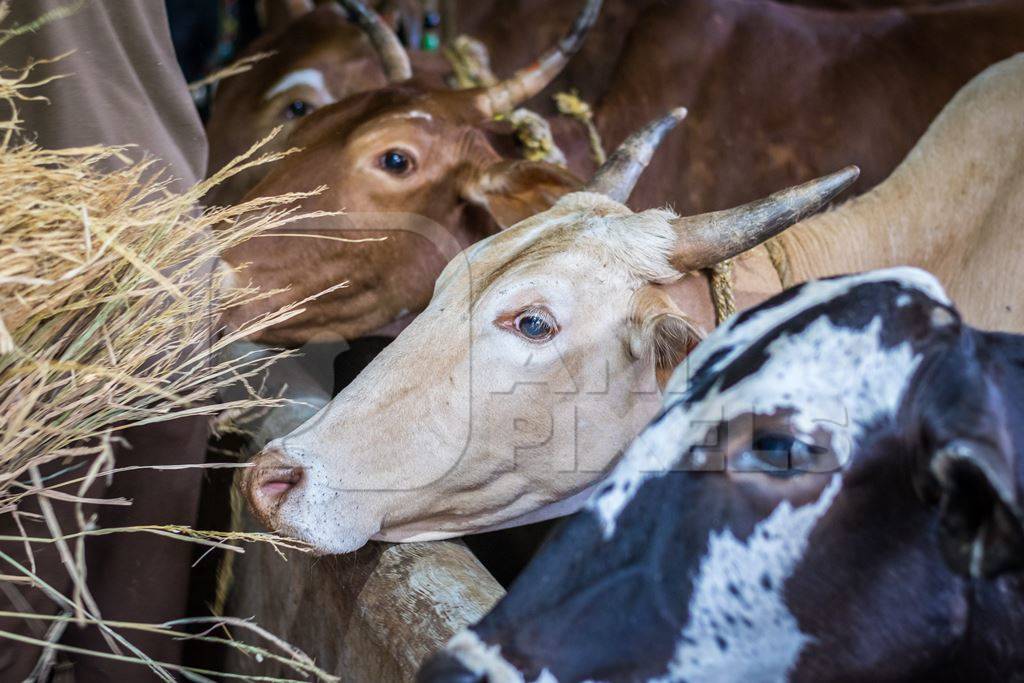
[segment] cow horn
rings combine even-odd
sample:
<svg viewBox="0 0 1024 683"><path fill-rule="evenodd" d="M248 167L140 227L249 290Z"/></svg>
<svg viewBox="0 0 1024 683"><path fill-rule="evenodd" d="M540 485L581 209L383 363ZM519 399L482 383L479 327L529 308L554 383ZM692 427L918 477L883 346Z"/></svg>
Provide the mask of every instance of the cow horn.
<svg viewBox="0 0 1024 683"><path fill-rule="evenodd" d="M645 127L629 136L614 152L597 171L583 190L603 194L616 201L623 203L628 199L641 175L666 134L676 126L687 114L686 108L680 107L666 115L649 123Z"/></svg>
<svg viewBox="0 0 1024 683"><path fill-rule="evenodd" d="M360 0L337 0L355 19L361 28L368 36L380 59L389 82L399 82L407 80L413 76L409 57L399 38L379 14Z"/></svg>
<svg viewBox="0 0 1024 683"><path fill-rule="evenodd" d="M855 181L860 173L859 167L851 165L831 174L773 194L765 198L731 209L676 219L674 223L679 239L672 261L677 270L684 272L710 267L759 245L821 208Z"/></svg>
<svg viewBox="0 0 1024 683"><path fill-rule="evenodd" d="M597 19L603 0L587 0L586 4L565 36L554 46L528 67L519 70L511 77L491 86L469 92L473 95L476 106L481 112L485 119L509 112L539 93L553 81L581 46L587 33Z"/></svg>

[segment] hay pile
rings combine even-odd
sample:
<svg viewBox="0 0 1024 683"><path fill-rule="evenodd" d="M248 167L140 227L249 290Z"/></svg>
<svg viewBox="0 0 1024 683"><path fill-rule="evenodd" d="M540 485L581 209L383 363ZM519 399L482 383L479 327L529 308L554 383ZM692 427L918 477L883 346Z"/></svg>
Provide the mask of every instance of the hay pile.
<svg viewBox="0 0 1024 683"><path fill-rule="evenodd" d="M19 138L17 114L0 123L0 515L15 515L23 535L0 539L22 542L28 550L41 543L56 544L74 585L74 594L64 595L41 582L31 561L27 567L0 551L0 580L34 586L48 593L59 609L56 615L20 614L52 625L43 641L0 631L0 637L48 647L40 667L51 665L63 627L72 621L98 625L112 649L96 655L146 664L161 680L173 680L172 671L197 681L218 673L156 663L132 646L124 631L143 630L180 638L183 624L116 624L104 621L90 598L84 576L82 541L89 535L123 532L158 533L218 547L231 547L230 542L260 540L302 549L301 545L267 534L226 534L165 527L98 529L81 511L82 495L93 480L117 471L112 448L120 429L190 415L212 415L276 403L256 396L226 404L216 401L219 388L262 370L268 359L219 360L219 351L235 340L301 312L297 306L275 312L221 336L217 320L222 311L272 293L224 289L224 274L212 269L217 253L255 234L305 217L280 208L300 195L265 198L231 208L194 209L214 184L255 165L273 161L281 155L256 156L258 146L182 196L168 192L168 179L154 162L129 162L124 149L97 147L53 151L41 149ZM210 618L202 628L219 627L214 636L204 632L203 639L229 644L228 626L253 630L266 638L275 651L234 643L252 656L286 661L298 674L333 680L302 654L251 624ZM0 71L0 99L13 106L39 91L29 68ZM54 498L79 503L79 529L59 529L49 501ZM31 496L43 514L33 515L32 529L48 528L49 535L25 534L18 508ZM68 474L57 485L41 476L43 464ZM125 161L120 171L106 172L100 167L114 156Z"/></svg>
<svg viewBox="0 0 1024 683"><path fill-rule="evenodd" d="M230 369L213 361L220 346L297 312L287 310L257 321L210 345L219 312L257 296L253 291L222 292L223 273L210 269L219 251L292 218L288 215L251 213L283 200L278 198L194 214L192 208L211 185L204 182L182 196L166 192L166 180L148 163L128 163L122 170L106 174L97 166L123 150L100 148L52 151L11 143L0 146L0 413L7 418L0 429L0 510L10 481L45 461L101 451L103 444L82 445L116 429L196 413L214 414L226 406L206 405L220 387L232 379ZM232 229L213 231L213 225L238 219Z"/></svg>

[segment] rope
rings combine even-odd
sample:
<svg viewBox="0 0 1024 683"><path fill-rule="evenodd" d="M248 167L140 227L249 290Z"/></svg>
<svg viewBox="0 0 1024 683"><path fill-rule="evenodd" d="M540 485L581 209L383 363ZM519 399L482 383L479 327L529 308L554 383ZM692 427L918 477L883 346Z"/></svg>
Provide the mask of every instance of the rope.
<svg viewBox="0 0 1024 683"><path fill-rule="evenodd" d="M587 133L592 157L598 166L604 165L607 157L600 135L593 121L593 112L591 106L580 97L578 92L574 89L568 92L557 93L554 98L558 111L577 120L584 126Z"/></svg>
<svg viewBox="0 0 1024 683"><path fill-rule="evenodd" d="M443 54L450 64L453 72L450 84L453 88L458 90L479 87L488 87L496 84L498 80L491 69L489 55L487 49L482 42L467 35L460 35L449 45L444 45Z"/></svg>
<svg viewBox="0 0 1024 683"><path fill-rule="evenodd" d="M720 325L729 317L736 312L736 308L732 278L733 274L733 262L731 258L716 264L710 268L710 282L711 296L715 312L716 325Z"/></svg>
<svg viewBox="0 0 1024 683"><path fill-rule="evenodd" d="M763 244L766 249L784 290L793 285L789 265L788 257L777 237L773 237Z"/></svg>
<svg viewBox="0 0 1024 683"><path fill-rule="evenodd" d="M521 108L513 111L507 118L512 125L517 138L523 146L523 156L527 159L533 161L542 161L565 167L567 166L566 158L555 142L548 122L538 114L525 108Z"/></svg>
<svg viewBox="0 0 1024 683"><path fill-rule="evenodd" d="M450 46L444 46L444 54L451 65L453 72L451 84L455 89L463 89L492 86L499 81L491 69L488 51L482 42L467 35L459 35ZM567 163L564 155L555 142L548 122L538 114L523 107L497 118L508 121L512 125L514 134L522 146L524 158L531 161L542 161L565 167Z"/></svg>
<svg viewBox="0 0 1024 683"><path fill-rule="evenodd" d="M444 54L453 68L453 88L460 89L489 86L498 82L490 67L489 53L483 43L469 36L459 35L450 46L445 46ZM505 117L511 124L524 150L524 157L529 160L547 162L565 166L566 158L554 141L548 122L537 113L524 109L517 109ZM580 122L587 132L592 158L600 167L607 158L600 135L593 121L593 111L590 105L582 99L576 90L555 94L554 101L559 112ZM736 311L733 283L733 261L729 259L709 269L710 290L716 318L716 324L720 324ZM763 244L784 289L791 286L788 259L780 244L774 238Z"/></svg>
<svg viewBox="0 0 1024 683"><path fill-rule="evenodd" d="M720 325L729 317L736 312L736 308L733 283L733 259L728 259L716 265L709 269L709 277L710 291L716 319L716 325ZM788 257L780 242L776 238L772 238L763 244L768 254L783 289L790 288L792 284Z"/></svg>

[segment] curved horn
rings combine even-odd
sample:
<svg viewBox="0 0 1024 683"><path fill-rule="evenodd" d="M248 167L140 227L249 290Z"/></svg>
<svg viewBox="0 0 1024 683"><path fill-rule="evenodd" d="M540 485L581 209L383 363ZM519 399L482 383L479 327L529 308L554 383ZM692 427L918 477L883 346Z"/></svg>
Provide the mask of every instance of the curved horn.
<svg viewBox="0 0 1024 683"><path fill-rule="evenodd" d="M765 198L731 209L676 219L674 226L679 236L672 262L677 269L684 272L710 267L759 245L821 208L855 181L860 173L859 167L851 165L831 174L773 194Z"/></svg>
<svg viewBox="0 0 1024 683"><path fill-rule="evenodd" d="M473 94L476 106L487 120L498 114L508 113L524 102L542 91L547 85L551 83L581 46L587 33L595 22L600 11L603 0L587 0L586 4L565 36L554 46L528 67L519 70L511 77L492 86L468 92Z"/></svg>
<svg viewBox="0 0 1024 683"><path fill-rule="evenodd" d="M649 123L645 127L629 136L615 151L597 171L584 188L585 191L603 194L622 204L626 201L665 135L677 125L687 114L686 108L680 107L666 115Z"/></svg>
<svg viewBox="0 0 1024 683"><path fill-rule="evenodd" d="M408 80L413 75L408 54L397 36L378 13L370 8L360 0L337 0L339 4L349 11L361 28L368 36L380 59L389 82L398 82Z"/></svg>

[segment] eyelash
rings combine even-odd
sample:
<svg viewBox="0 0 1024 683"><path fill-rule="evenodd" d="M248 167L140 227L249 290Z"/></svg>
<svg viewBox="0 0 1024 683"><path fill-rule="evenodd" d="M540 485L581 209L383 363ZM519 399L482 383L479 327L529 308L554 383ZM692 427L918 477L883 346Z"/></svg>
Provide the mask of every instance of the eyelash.
<svg viewBox="0 0 1024 683"><path fill-rule="evenodd" d="M505 330L530 343L540 344L551 340L559 333L560 329L553 315L546 307L535 305L520 310L514 314L503 318L498 324ZM517 323L529 317L537 317L543 320L550 329L549 333L542 338L531 338L518 327Z"/></svg>

